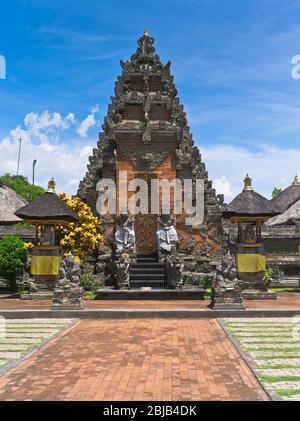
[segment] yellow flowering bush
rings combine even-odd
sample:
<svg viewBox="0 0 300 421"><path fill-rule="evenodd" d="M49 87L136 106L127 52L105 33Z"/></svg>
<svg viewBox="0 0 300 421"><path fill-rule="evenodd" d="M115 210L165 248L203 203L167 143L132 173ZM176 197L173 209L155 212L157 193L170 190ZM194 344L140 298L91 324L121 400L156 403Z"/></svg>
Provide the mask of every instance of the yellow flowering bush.
<svg viewBox="0 0 300 421"><path fill-rule="evenodd" d="M34 246L33 243L29 242L24 242L23 245L24 249L29 252L31 251Z"/></svg>
<svg viewBox="0 0 300 421"><path fill-rule="evenodd" d="M76 212L79 217L79 222L75 223L69 223L68 225L60 227L61 239L61 245L64 249L66 253L71 251L78 263L82 261L87 254L89 250L95 250L103 241L103 236L100 232L100 219L94 216L88 205L84 203L81 199L77 197L70 199L68 195L63 193L59 196L66 204Z"/></svg>

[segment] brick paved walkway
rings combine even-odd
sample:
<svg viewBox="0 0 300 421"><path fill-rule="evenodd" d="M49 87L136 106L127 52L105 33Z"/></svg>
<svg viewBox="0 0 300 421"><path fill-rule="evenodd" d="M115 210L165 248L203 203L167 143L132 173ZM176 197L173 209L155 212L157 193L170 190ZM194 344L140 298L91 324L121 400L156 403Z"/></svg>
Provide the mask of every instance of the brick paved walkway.
<svg viewBox="0 0 300 421"><path fill-rule="evenodd" d="M217 321L211 320L199 320L145 319L143 320L128 320L82 321L62 337L51 343L13 371L6 374L0 381L0 400L82 400L266 400L267 396L246 364L229 341Z"/></svg>

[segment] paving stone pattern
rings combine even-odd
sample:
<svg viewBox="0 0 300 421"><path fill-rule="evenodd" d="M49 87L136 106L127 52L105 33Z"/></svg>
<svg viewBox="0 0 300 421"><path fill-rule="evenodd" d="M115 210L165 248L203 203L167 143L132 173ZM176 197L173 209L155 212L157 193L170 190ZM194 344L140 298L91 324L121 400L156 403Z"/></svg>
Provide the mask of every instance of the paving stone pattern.
<svg viewBox="0 0 300 421"><path fill-rule="evenodd" d="M73 324L75 320L69 319L25 319L27 320L16 319L6 320L2 318L0 320L0 374L7 370L9 368L17 364L28 355L35 350L36 350L48 340L60 332Z"/></svg>
<svg viewBox="0 0 300 421"><path fill-rule="evenodd" d="M300 400L300 320L297 316L296 318L274 318L256 319L252 318L228 319L224 320L224 327L236 341L264 386L275 398L287 400Z"/></svg>

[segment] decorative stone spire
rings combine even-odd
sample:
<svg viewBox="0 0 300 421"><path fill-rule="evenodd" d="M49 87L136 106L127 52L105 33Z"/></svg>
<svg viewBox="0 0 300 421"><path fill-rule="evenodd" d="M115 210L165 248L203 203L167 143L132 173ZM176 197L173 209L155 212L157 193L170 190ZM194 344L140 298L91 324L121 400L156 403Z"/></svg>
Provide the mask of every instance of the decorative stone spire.
<svg viewBox="0 0 300 421"><path fill-rule="evenodd" d="M154 38L149 36L149 32L145 29L142 36L138 40L138 46L135 54L131 56L131 60L126 62L120 61L122 67L125 72L138 71L161 70L163 67L159 57L155 52L154 43Z"/></svg>
<svg viewBox="0 0 300 421"><path fill-rule="evenodd" d="M296 174L292 183L292 185L300 185L300 183L297 175Z"/></svg>
<svg viewBox="0 0 300 421"><path fill-rule="evenodd" d="M117 162L117 155L121 152L137 171L154 170L166 159L173 149L173 142L165 142L166 136L170 139L177 139L176 158L176 173L179 177L205 180L207 201L208 205L207 220L213 220L215 214L220 214L223 201L222 195L217 196L208 177L205 165L202 161L200 152L194 144L193 138L188 126L186 115L178 97L173 77L170 72L170 60L163 66L154 48L154 40L146 29L139 38L136 52L132 55L130 60L121 61L122 73L118 78L115 85L115 96L111 98L106 117L102 126L104 132L99 135L97 146L89 160L88 170L84 178L79 184L78 196L85 200L96 213L96 184L109 167L109 174L114 177ZM127 143L132 134L141 140L140 144L135 148L128 147ZM156 142L154 140L158 134L161 140ZM127 119L128 114L132 117Z"/></svg>
<svg viewBox="0 0 300 421"><path fill-rule="evenodd" d="M55 191L56 183L53 177L49 180L48 185L47 193L56 193Z"/></svg>
<svg viewBox="0 0 300 421"><path fill-rule="evenodd" d="M243 191L250 191L254 190L252 188L252 178L247 174L244 180L244 187Z"/></svg>

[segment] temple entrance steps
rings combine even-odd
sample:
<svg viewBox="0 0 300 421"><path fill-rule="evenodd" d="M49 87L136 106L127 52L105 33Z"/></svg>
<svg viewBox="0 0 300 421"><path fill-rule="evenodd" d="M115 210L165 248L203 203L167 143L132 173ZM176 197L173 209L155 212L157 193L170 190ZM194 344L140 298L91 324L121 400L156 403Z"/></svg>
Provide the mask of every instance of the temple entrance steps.
<svg viewBox="0 0 300 421"><path fill-rule="evenodd" d="M137 262L130 265L130 285L131 289L139 289L143 287L160 288L167 289L167 283L164 263L159 263L157 255L143 256L137 256Z"/></svg>

